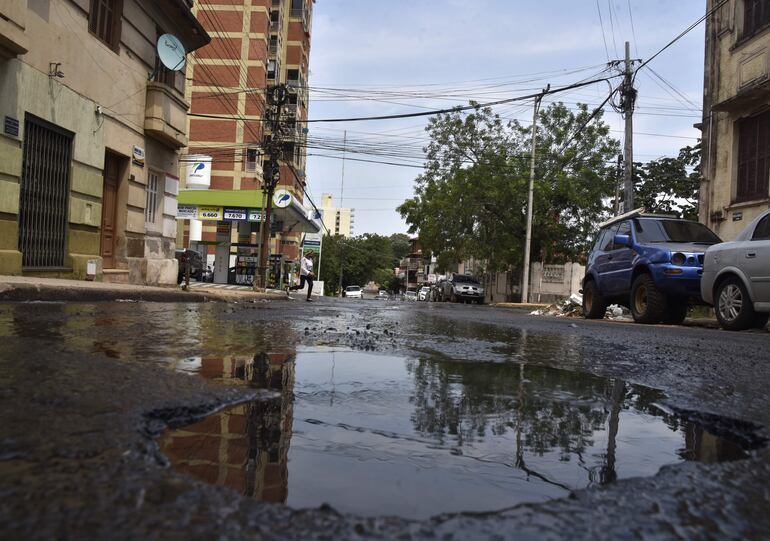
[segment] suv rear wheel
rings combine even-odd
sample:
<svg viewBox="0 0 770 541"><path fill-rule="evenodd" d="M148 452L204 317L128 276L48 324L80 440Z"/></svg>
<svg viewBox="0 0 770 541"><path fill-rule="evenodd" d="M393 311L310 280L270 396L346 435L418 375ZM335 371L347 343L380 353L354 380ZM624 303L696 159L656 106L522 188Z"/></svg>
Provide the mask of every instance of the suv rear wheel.
<svg viewBox="0 0 770 541"><path fill-rule="evenodd" d="M752 302L744 285L741 280L735 277L729 277L719 285L715 296L716 300L715 310L717 318L723 329L734 331L738 331L748 329L754 323L755 315Z"/></svg>
<svg viewBox="0 0 770 541"><path fill-rule="evenodd" d="M583 294L583 311L585 319L600 319L604 317L607 307L607 303L599 291L599 289L595 281L591 280L585 283Z"/></svg>
<svg viewBox="0 0 770 541"><path fill-rule="evenodd" d="M682 299L674 297L670 297L667 301L666 311L662 319L664 324L673 325L679 325L685 320L688 310L688 306L687 299Z"/></svg>
<svg viewBox="0 0 770 541"><path fill-rule="evenodd" d="M641 274L634 280L631 291L630 306L633 317L637 323L648 324L654 324L660 322L663 318L666 312L666 297L656 286L652 278L649 274Z"/></svg>

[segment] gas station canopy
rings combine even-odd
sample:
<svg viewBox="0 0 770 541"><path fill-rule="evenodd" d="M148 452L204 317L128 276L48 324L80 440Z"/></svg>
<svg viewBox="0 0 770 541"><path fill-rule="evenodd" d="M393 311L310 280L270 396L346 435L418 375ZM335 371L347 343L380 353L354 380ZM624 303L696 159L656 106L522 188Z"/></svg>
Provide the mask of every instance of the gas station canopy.
<svg viewBox="0 0 770 541"><path fill-rule="evenodd" d="M264 195L261 190L180 190L178 197L177 219L194 219L208 221L239 221L260 222L264 200ZM309 218L309 211L285 190L277 190L272 209L273 220L283 222L283 231L296 232L318 233L321 229L320 223ZM276 197L280 199L280 203L275 202Z"/></svg>

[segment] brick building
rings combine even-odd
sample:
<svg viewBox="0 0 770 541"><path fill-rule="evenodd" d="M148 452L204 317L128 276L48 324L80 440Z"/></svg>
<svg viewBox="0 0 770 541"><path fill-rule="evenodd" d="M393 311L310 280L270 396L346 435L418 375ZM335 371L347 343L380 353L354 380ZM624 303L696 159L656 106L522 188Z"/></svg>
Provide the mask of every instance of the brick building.
<svg viewBox="0 0 770 541"><path fill-rule="evenodd" d="M198 154L212 157L209 189L180 193L180 204L198 205L198 210L208 205L225 210L228 206L243 209L259 209L262 205L262 173L267 165L261 147L266 128L264 121L266 86L284 83L293 88L285 109L286 116L296 120L293 131L284 137L284 151L278 189L287 189L294 199L294 216L279 217L279 223L272 225L270 254L282 253L288 261L298 259L301 231L313 230L304 221L303 210L306 154L304 148L308 102L307 85L313 0L201 0L195 7L196 17L213 38L211 44L197 52L189 63L187 77L192 81L187 90L187 97L191 103L189 156L192 162ZM214 213L199 222L187 220L178 237L179 242L188 245L191 239L211 243L217 239L217 222L224 218ZM256 220L241 220L231 231L231 243L243 246L256 244L258 227ZM209 253L214 254L213 246L209 246Z"/></svg>

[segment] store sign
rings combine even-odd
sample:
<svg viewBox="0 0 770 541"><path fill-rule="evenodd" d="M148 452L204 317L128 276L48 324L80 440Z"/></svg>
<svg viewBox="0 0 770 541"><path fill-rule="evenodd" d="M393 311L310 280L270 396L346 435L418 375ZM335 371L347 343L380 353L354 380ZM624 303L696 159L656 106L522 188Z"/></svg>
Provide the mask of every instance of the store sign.
<svg viewBox="0 0 770 541"><path fill-rule="evenodd" d="M223 211L222 207L198 207L198 220L222 220L223 215Z"/></svg>
<svg viewBox="0 0 770 541"><path fill-rule="evenodd" d="M132 153L132 160L134 164L144 168L145 162L145 150L138 146L134 146Z"/></svg>
<svg viewBox="0 0 770 541"><path fill-rule="evenodd" d="M224 220L237 221L246 221L248 217L248 213L247 209L243 208L234 208L224 207Z"/></svg>
<svg viewBox="0 0 770 541"><path fill-rule="evenodd" d="M273 203L275 207L280 208L287 208L292 202L292 195L288 190L284 189L280 189L275 192L273 198Z"/></svg>
<svg viewBox="0 0 770 541"><path fill-rule="evenodd" d="M198 219L198 207L195 205L178 205L177 210L177 218L182 219Z"/></svg>

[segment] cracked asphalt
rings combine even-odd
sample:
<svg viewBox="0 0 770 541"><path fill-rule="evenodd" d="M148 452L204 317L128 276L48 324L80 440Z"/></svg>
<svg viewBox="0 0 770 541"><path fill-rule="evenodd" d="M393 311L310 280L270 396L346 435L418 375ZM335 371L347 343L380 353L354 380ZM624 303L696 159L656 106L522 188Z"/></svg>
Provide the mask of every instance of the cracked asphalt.
<svg viewBox="0 0 770 541"><path fill-rule="evenodd" d="M538 504L523 504L501 512L448 514L421 521L392 517L363 518L340 513L328 506L303 511L254 501L228 489L212 486L175 472L157 446L156 437L166 429L195 421L230 404L266 396L266 391L228 385L183 373L185 359L208 354L232 354L300 345L329 345L409 357L430 356L468 362L519 362L585 372L660 389L668 397L664 405L716 432L732 432L755 444L770 437L770 332L730 333L714 329L656 326L537 317L519 311L481 306L325 299L312 304L296 301L182 304L142 303L0 303L0 536L4 539L515 539L770 539L770 451L762 445L746 460L713 464L688 462L665 467L652 477L624 479L610 485L573 492L569 497Z"/></svg>

